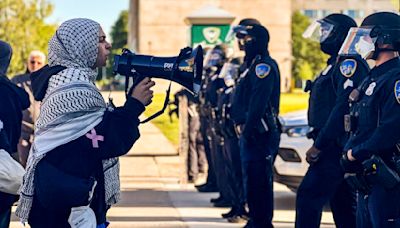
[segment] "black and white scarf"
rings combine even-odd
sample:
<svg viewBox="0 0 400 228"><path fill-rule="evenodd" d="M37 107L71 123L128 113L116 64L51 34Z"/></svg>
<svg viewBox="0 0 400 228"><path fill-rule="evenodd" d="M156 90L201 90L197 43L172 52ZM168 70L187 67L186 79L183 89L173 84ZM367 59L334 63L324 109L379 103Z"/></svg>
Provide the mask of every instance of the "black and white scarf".
<svg viewBox="0 0 400 228"><path fill-rule="evenodd" d="M51 77L40 110L40 114L35 127L35 139L31 149L21 190L20 199L16 214L25 223L29 217L34 195L34 177L35 169L40 160L45 157L48 152L59 146L72 141L82 136L92 129L101 122L106 108L106 104L101 94L94 84L97 73L92 67L95 65L98 53L98 46L100 25L92 20L79 18L66 21L60 25L55 34L49 42L49 66L61 65L68 68ZM115 204L120 198L119 164L118 158L103 160L105 188L105 198L108 205Z"/></svg>

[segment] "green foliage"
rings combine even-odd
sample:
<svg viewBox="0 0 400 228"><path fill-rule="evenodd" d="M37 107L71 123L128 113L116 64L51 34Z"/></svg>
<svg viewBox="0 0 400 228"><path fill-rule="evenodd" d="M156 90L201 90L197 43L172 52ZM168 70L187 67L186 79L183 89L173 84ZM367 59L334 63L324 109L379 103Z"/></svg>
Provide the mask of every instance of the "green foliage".
<svg viewBox="0 0 400 228"><path fill-rule="evenodd" d="M301 78L305 80L312 79L314 74L313 75L313 71L309 63L308 62L304 62L304 63L300 65L299 73L301 76Z"/></svg>
<svg viewBox="0 0 400 228"><path fill-rule="evenodd" d="M309 94L301 91L295 91L291 93L282 93L280 99L280 115L282 115L289 112L307 109L308 108L308 104Z"/></svg>
<svg viewBox="0 0 400 228"><path fill-rule="evenodd" d="M29 53L33 50L40 50L47 53L47 46L49 40L56 30L56 25L46 23L45 20L53 11L53 5L44 0L6 0L4 1L0 1L0 39L10 43L13 49L13 55L10 67L8 73L9 76L24 72L26 68L26 63Z"/></svg>
<svg viewBox="0 0 400 228"><path fill-rule="evenodd" d="M176 115L173 115L171 120L168 114L168 108L163 114L156 118L151 121L154 125L158 127L161 131L173 145L178 146L179 144L179 121L176 117ZM158 94L154 94L153 101L150 105L146 107L144 114L148 117L160 110L163 106L165 98L165 93L156 93Z"/></svg>
<svg viewBox="0 0 400 228"><path fill-rule="evenodd" d="M309 18L299 12L295 12L292 17L292 49L293 58L292 71L294 79L299 80L299 79L304 80L309 79L313 77L320 72L326 63L327 57L320 49L319 43L303 38L302 35L306 28L309 26L310 22Z"/></svg>
<svg viewBox="0 0 400 228"><path fill-rule="evenodd" d="M107 68L107 75L110 76L112 75L112 66L114 61L113 56L117 54L121 54L121 52L122 48L126 48L127 44L128 34L128 10L124 10L120 13L119 17L115 23L112 27L111 32L112 47L111 52L111 58L109 58L109 65Z"/></svg>

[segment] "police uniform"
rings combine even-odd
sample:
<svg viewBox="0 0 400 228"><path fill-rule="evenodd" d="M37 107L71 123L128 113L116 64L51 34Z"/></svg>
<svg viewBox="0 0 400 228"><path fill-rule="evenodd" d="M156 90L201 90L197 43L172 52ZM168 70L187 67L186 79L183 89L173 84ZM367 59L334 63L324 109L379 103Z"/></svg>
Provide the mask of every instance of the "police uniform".
<svg viewBox="0 0 400 228"><path fill-rule="evenodd" d="M400 59L396 57L372 69L366 79L359 88L359 96L355 97L356 102L352 104L351 111L353 129L350 138L345 147L346 150L352 149L352 155L359 163L369 158L374 154L379 156L391 170L396 171L393 161L393 156L399 152L398 144L400 137ZM400 227L400 207L398 203L400 200L400 185L398 184L391 188L387 188L381 183L368 182L372 185L369 192L359 192L358 196L357 215L357 227ZM377 171L379 174L379 166Z"/></svg>
<svg viewBox="0 0 400 228"><path fill-rule="evenodd" d="M238 222L242 219L243 215L246 215L245 206L246 201L244 197L242 175L242 171L240 154L239 141L234 128L234 124L231 119L229 114L230 110L231 103L233 95L233 87L225 87L223 91L220 95L219 101L220 119L219 124L220 122L221 133L223 137L224 141L223 151L225 164L227 173L229 190L232 201L232 207L231 211L223 215L223 217L227 217L229 222Z"/></svg>
<svg viewBox="0 0 400 228"><path fill-rule="evenodd" d="M346 57L337 62L335 55L327 61L328 65L312 83L309 104L308 116L309 126L313 129L310 135L314 140L314 146L321 151L317 162L311 164L297 192L296 207L296 227L302 227L306 228L319 227L323 208L326 202L330 202L331 207L336 226L345 228L348 227L355 227L355 213L353 209L355 205L355 192L348 186L343 177L344 173L340 165L340 159L347 136L345 132L343 123L345 114L349 113L348 96L353 89L358 86L360 82L368 74L368 66L365 61L358 56Z"/></svg>
<svg viewBox="0 0 400 228"><path fill-rule="evenodd" d="M252 227L272 227L273 206L272 167L272 161L278 150L280 138L280 131L276 122L279 108L280 88L280 75L277 63L268 54L256 56L246 73L246 71L241 75L241 79L236 89L232 106L231 115L237 127L242 129L239 141L240 143L240 151L244 172L247 176L245 186L247 193L247 199Z"/></svg>
<svg viewBox="0 0 400 228"><path fill-rule="evenodd" d="M209 109L208 116L209 126L207 134L208 140L210 144L211 161L215 170L216 176L216 183L221 196L221 201L213 203L216 206L230 206L231 200L228 186L228 182L227 173L225 167L225 163L223 153L223 138L221 132L221 128L219 122L220 111L218 108L218 103L219 95L223 89L224 85L223 79L218 78L219 70L209 79L211 79L207 85L206 92L206 103Z"/></svg>

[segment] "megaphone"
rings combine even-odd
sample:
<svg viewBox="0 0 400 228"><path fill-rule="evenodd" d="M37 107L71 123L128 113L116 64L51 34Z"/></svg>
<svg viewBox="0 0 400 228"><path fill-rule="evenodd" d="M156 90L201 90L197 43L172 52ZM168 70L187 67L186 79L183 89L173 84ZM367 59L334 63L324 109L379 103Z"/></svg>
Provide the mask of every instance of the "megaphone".
<svg viewBox="0 0 400 228"><path fill-rule="evenodd" d="M114 56L113 72L127 77L151 77L165 79L176 82L184 87L196 96L197 96L200 90L203 67L203 51L201 46L198 46L194 49L188 47L183 49L182 49L179 55L174 57L158 57L147 55L138 55L127 49L123 49L122 54Z"/></svg>

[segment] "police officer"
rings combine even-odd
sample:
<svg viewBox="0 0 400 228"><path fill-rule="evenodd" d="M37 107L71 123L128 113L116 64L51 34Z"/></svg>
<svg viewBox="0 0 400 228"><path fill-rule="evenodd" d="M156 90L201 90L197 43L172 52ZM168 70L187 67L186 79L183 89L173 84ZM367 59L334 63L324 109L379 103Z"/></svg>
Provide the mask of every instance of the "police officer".
<svg viewBox="0 0 400 228"><path fill-rule="evenodd" d="M348 164L362 164L362 171L358 179L362 183L366 183L368 187L359 189L357 205L357 227L371 227L375 228L382 227L400 227L400 179L398 175L400 170L396 168L396 163L400 164L398 160L400 135L400 61L399 57L400 45L400 15L389 12L378 12L370 15L363 20L361 27L352 30L342 48L349 53L356 51L362 56L367 59L375 60L375 65L361 85L350 94L351 108L350 107L351 133L350 138L345 147L345 155L342 160L346 170L353 166Z"/></svg>
<svg viewBox="0 0 400 228"><path fill-rule="evenodd" d="M229 62L225 63L219 75L220 78L223 78L225 86L221 92L218 101L218 105L220 112L219 120L221 131L224 141L223 151L225 164L228 180L228 185L232 206L231 210L229 212L222 214L222 217L227 219L230 223L236 223L245 222L248 218L248 214L245 209L245 201L243 188L242 173L240 154L240 150L237 136L235 132L234 124L230 116L230 109L233 96L235 81L239 74L240 61L238 57Z"/></svg>
<svg viewBox="0 0 400 228"><path fill-rule="evenodd" d="M304 38L315 38L320 44L321 50L330 56L327 62L327 66L313 82L308 81L306 90L311 90L309 102L308 117L308 123L312 130L308 136L314 140L314 145L306 152L306 159L311 164L297 192L296 207L296 228L308 228L319 227L323 208L329 200L336 226L345 228L350 227L355 227L355 213L353 209L355 204L355 193L344 180L340 160L346 137L343 125L344 117L348 112L348 96L354 87L358 85L363 77L368 73L368 64L358 55L348 55L338 56L339 50L350 28L357 26L355 21L348 16L341 14L331 14L324 18L313 22L303 34Z"/></svg>
<svg viewBox="0 0 400 228"><path fill-rule="evenodd" d="M218 76L223 65L226 60L226 52L225 47L221 45L217 45L211 50L207 54L205 58L206 82L205 95L205 105L206 113L205 115L207 119L208 125L206 132L208 138L210 150L210 159L216 174L216 184L220 193L220 197L210 200L217 207L224 207L231 206L231 200L228 185L228 181L223 152L223 138L221 132L221 128L219 124L219 115L220 111L218 108L218 102L219 92L223 89L224 85L223 79L219 78ZM198 190L203 190L200 186Z"/></svg>
<svg viewBox="0 0 400 228"><path fill-rule="evenodd" d="M277 152L279 145L280 137L280 133L277 122L277 117L279 109L280 87L280 75L277 63L270 56L268 50L269 34L266 28L260 25L252 25L250 26L240 26L236 28L236 32L241 38L240 42L244 45L245 53L245 62L249 69L242 73L234 95L234 100L232 105L231 116L236 125L236 128L240 136L239 140L241 157L244 171L247 175L247 179L245 185L247 192L247 200L250 219L246 227L272 227L273 205L272 170L272 158Z"/></svg>

